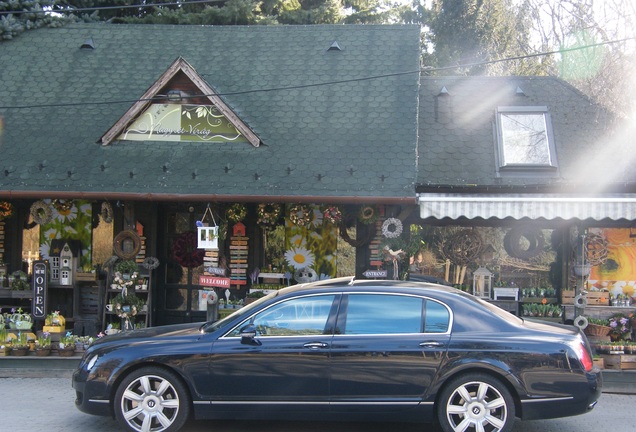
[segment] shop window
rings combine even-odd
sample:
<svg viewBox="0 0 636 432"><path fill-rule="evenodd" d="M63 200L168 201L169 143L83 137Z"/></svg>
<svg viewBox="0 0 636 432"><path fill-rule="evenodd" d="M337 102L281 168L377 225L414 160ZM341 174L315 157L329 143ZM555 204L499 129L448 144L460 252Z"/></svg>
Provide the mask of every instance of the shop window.
<svg viewBox="0 0 636 432"><path fill-rule="evenodd" d="M499 174L504 175L518 173L524 174L556 172L557 164L556 156L549 113L546 107L498 107L496 115L498 153L498 164Z"/></svg>

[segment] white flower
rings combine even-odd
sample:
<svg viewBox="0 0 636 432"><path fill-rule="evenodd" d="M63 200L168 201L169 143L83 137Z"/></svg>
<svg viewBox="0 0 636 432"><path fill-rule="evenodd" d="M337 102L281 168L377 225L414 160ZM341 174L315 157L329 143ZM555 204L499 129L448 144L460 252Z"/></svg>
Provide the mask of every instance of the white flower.
<svg viewBox="0 0 636 432"><path fill-rule="evenodd" d="M308 250L304 248L298 247L300 248L292 248L285 253L285 258L289 265L294 268L298 269L302 268L309 267L314 264L314 254Z"/></svg>

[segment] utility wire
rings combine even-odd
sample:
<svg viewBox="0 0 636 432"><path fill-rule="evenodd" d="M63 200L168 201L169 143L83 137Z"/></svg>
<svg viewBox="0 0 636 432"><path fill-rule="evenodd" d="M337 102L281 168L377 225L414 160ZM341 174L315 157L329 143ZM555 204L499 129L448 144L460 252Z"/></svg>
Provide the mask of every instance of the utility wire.
<svg viewBox="0 0 636 432"><path fill-rule="evenodd" d="M357 78L291 86L247 90L231 92L185 96L182 97L183 99L192 98L241 95L246 94L300 89L372 80L418 73L426 73L463 68L524 59L557 54L581 50L605 45L619 43L636 39L636 37L617 40L558 50L500 59L442 67L425 67L415 70ZM13 106L0 106L0 110L60 107L67 107L93 105L126 104L132 104L138 102L166 101L167 97L162 95L161 97L121 100L86 102L77 102L23 105Z"/></svg>
<svg viewBox="0 0 636 432"><path fill-rule="evenodd" d="M57 4L46 6L52 9L25 10L5 11L0 11L0 15L7 15L11 14L16 15L28 14L69 13L106 10L127 9L140 9L153 7L170 6L182 6L195 4L218 3L224 3L228 0L187 0L187 1L163 3L152 3L129 5L107 6L101 6L77 8L69 5ZM65 7L65 9L54 9L54 7Z"/></svg>

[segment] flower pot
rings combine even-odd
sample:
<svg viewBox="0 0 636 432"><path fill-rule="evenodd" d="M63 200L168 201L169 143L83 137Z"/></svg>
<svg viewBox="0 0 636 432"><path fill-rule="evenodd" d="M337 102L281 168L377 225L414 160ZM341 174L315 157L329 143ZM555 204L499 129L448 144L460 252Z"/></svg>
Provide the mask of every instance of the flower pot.
<svg viewBox="0 0 636 432"><path fill-rule="evenodd" d="M75 348L73 347L68 347L70 348L66 348L58 349L58 352L59 356L64 357L69 357L73 356L75 352Z"/></svg>
<svg viewBox="0 0 636 432"><path fill-rule="evenodd" d="M29 348L27 347L19 348L12 348L11 353L12 356L25 356L28 354L29 350Z"/></svg>
<svg viewBox="0 0 636 432"><path fill-rule="evenodd" d="M49 356L51 352L51 349L49 348L37 348L35 351L36 356L41 357Z"/></svg>

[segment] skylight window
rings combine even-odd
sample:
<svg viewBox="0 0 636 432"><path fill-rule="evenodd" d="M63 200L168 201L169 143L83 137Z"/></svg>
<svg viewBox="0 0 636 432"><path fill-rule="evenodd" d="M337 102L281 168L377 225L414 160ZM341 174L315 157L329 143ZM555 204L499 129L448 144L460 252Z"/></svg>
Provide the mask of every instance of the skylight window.
<svg viewBox="0 0 636 432"><path fill-rule="evenodd" d="M498 165L500 170L504 172L508 170L554 170L557 166L556 156L554 146L550 118L547 107L498 107L496 116L498 149Z"/></svg>

